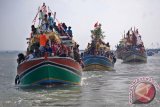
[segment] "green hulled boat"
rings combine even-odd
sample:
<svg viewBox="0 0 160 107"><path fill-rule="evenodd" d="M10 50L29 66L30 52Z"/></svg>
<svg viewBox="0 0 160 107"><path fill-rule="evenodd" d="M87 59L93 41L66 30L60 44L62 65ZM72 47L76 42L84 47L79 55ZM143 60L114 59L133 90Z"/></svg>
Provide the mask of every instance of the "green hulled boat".
<svg viewBox="0 0 160 107"><path fill-rule="evenodd" d="M82 70L80 65L79 64L79 63L72 59L67 57L48 57L47 59L43 58L38 58L28 61L24 62L19 65L17 69L18 69L17 73L18 77L18 80L17 81L19 85L26 85L24 86L33 85L42 85L59 84L80 84L81 82L81 72Z"/></svg>
<svg viewBox="0 0 160 107"><path fill-rule="evenodd" d="M49 26L47 30L47 24L42 22L46 20L42 18L42 15L46 15L44 17L48 16L43 13L47 13L45 12L53 13L49 8L47 9L44 3L40 10L39 8L37 15L34 20L34 24L37 16L40 15L42 19L39 18L39 25L35 29L33 24L32 26L32 30L31 37L27 38L28 42L28 46L27 51L28 54L24 55L22 53L17 56L19 57L17 60L18 64L17 71L17 75L15 79L15 83L21 86L43 85L62 84L73 84L77 85L81 84L82 73L82 69L81 66L77 60L73 58L76 50L72 50L77 48L76 47L74 40L73 41L71 34L70 36L68 32L65 32L63 24L58 23L58 25L51 26L49 22ZM46 41L45 46L41 46L41 38L43 35L43 39L45 34L47 40ZM54 15L54 19L56 19L55 14L52 15ZM48 17L48 20L50 18L52 17ZM36 44L40 44L40 46L38 45ZM46 27L45 29L43 28ZM59 31L61 30L62 32ZM43 41L44 42L45 38ZM29 57L28 59L26 58Z"/></svg>

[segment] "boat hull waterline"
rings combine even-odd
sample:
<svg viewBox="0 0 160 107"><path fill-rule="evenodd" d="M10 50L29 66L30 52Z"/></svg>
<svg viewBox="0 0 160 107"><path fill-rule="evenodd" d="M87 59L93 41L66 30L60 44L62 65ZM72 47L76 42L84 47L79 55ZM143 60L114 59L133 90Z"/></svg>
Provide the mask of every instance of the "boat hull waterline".
<svg viewBox="0 0 160 107"><path fill-rule="evenodd" d="M122 57L124 63L133 63L131 62L136 63L136 62L139 63L146 63L147 61L147 59L146 54L130 53L129 55L124 55L123 59Z"/></svg>
<svg viewBox="0 0 160 107"><path fill-rule="evenodd" d="M74 84L78 85L81 83L82 69L80 65L72 59L70 58L48 58L47 60L44 58L38 58L40 59L36 59L29 61L23 63L18 66L19 84L20 85L24 86L35 85L44 85L61 84Z"/></svg>
<svg viewBox="0 0 160 107"><path fill-rule="evenodd" d="M114 66L114 64L107 58L103 56L96 56L92 55L94 56L85 56L83 59L84 65L85 65L83 70L86 71L100 71L98 70L103 71L109 71L113 70Z"/></svg>

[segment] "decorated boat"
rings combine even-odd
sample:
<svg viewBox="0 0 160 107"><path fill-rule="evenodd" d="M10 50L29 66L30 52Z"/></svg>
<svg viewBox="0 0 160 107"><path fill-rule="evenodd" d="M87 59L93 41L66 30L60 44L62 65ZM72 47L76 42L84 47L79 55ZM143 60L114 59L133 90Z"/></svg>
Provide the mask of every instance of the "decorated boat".
<svg viewBox="0 0 160 107"><path fill-rule="evenodd" d="M79 62L80 58L78 53L77 50L78 50L76 42L74 41L72 35L71 28L69 25L68 29L64 26L64 22L63 24L58 21L58 26L55 21L56 20L57 20L55 12L53 13L50 9L46 7L45 3L43 3L43 5L38 9L38 13L34 19L32 27L31 37L27 38L28 42L27 41L28 45L27 51L25 56L23 53L18 54L18 58L17 60L18 64L17 71L17 75L15 79L15 84L17 84L21 86L44 85L48 85L63 84L79 85L81 83L82 73L82 68ZM39 20L38 27L34 27L36 23L37 19ZM48 20L48 23L45 23L46 20ZM45 14L49 13L48 16ZM52 13L54 17L51 16ZM49 22L49 21L53 21L54 22ZM38 16L39 14L39 18L37 18ZM75 55L77 56L75 59Z"/></svg>
<svg viewBox="0 0 160 107"><path fill-rule="evenodd" d="M116 52L117 58L118 58L122 59L124 63L137 62L145 62L143 63L147 62L147 57L145 48L143 42L141 38L141 36L138 31L139 30L134 28L134 30L132 30L132 27L126 34L124 33L123 37L120 42L117 46L117 48Z"/></svg>
<svg viewBox="0 0 160 107"><path fill-rule="evenodd" d="M95 29L91 30L91 39L92 37L91 43L88 43L88 45L84 52L84 53L81 54L84 65L84 69L82 70L87 71L110 71L114 69L114 65L116 61L115 55L113 53L110 49L110 47L109 42L105 43L103 40L105 36L104 33L101 28L101 24L97 22L94 26L94 28Z"/></svg>

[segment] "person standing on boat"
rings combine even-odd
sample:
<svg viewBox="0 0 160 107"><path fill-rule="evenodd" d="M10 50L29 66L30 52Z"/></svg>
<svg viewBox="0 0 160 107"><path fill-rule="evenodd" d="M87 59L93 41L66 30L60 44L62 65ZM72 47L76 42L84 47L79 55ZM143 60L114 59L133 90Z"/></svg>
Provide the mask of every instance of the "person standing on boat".
<svg viewBox="0 0 160 107"><path fill-rule="evenodd" d="M44 2L41 8L42 12L45 14L47 14L47 8L45 4Z"/></svg>
<svg viewBox="0 0 160 107"><path fill-rule="evenodd" d="M136 46L137 40L137 38L134 32L132 30L132 45L135 46Z"/></svg>
<svg viewBox="0 0 160 107"><path fill-rule="evenodd" d="M33 24L31 27L31 38L35 37L37 33L37 30Z"/></svg>
<svg viewBox="0 0 160 107"><path fill-rule="evenodd" d="M54 31L57 31L55 32L59 33L59 29L57 25L56 26L56 22L55 21L53 25Z"/></svg>
<svg viewBox="0 0 160 107"><path fill-rule="evenodd" d="M63 27L65 33L67 31L67 27L65 23L62 23L62 27Z"/></svg>
<svg viewBox="0 0 160 107"><path fill-rule="evenodd" d="M42 31L41 30L41 34L39 38L40 44L39 50L41 51L41 55L43 56L44 55L45 47L47 42L47 38L45 34L44 35Z"/></svg>
<svg viewBox="0 0 160 107"><path fill-rule="evenodd" d="M48 30L48 26L49 26L48 22L48 18L47 14L45 14L44 19L42 21L42 28L43 32L47 32Z"/></svg>
<svg viewBox="0 0 160 107"><path fill-rule="evenodd" d="M59 36L65 36L65 33L62 26L62 23L58 23L58 31L60 32L57 32L61 35Z"/></svg>
<svg viewBox="0 0 160 107"><path fill-rule="evenodd" d="M54 20L51 16L51 13L48 13L48 18L49 30L53 32Z"/></svg>
<svg viewBox="0 0 160 107"><path fill-rule="evenodd" d="M68 36L72 38L73 37L71 27L69 25L67 32L67 34L70 35Z"/></svg>
<svg viewBox="0 0 160 107"><path fill-rule="evenodd" d="M137 38L137 45L138 47L143 44L142 39L141 41L141 36L138 31L138 28L135 33L135 34Z"/></svg>
<svg viewBox="0 0 160 107"><path fill-rule="evenodd" d="M44 14L41 9L39 12L39 26L42 27L42 21L44 18Z"/></svg>

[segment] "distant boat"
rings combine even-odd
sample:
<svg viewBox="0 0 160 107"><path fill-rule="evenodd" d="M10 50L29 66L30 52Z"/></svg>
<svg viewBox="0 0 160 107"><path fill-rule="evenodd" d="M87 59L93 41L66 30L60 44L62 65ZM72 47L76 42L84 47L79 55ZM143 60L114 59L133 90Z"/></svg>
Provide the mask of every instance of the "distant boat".
<svg viewBox="0 0 160 107"><path fill-rule="evenodd" d="M147 56L159 56L160 54L160 48L157 48L153 49L147 49Z"/></svg>
<svg viewBox="0 0 160 107"><path fill-rule="evenodd" d="M147 62L147 56L145 52L143 53L140 52L135 49L131 50L130 50L123 53L122 59L124 63L133 62L138 62L143 63Z"/></svg>
<svg viewBox="0 0 160 107"><path fill-rule="evenodd" d="M147 50L147 56L153 56L154 54L154 52Z"/></svg>
<svg viewBox="0 0 160 107"><path fill-rule="evenodd" d="M116 52L117 58L122 59L124 63L136 62L140 62L143 63L147 62L147 56L145 48L141 39L141 34L140 36L137 28L137 30L133 29L135 30L130 29L127 33L128 34L124 34L124 36L121 40L119 44L120 45L115 46L117 47Z"/></svg>
<svg viewBox="0 0 160 107"><path fill-rule="evenodd" d="M104 37L101 27L101 24L96 23L94 27L94 30L91 30L91 35L92 33L91 38L92 38L91 45L89 42L88 45L82 56L82 59L84 63L84 67L83 70L86 71L110 71L114 69L114 65L116 61L116 59L113 53L113 52L110 51L110 47L109 43L104 43L106 42L102 41Z"/></svg>
<svg viewBox="0 0 160 107"><path fill-rule="evenodd" d="M15 79L15 83L18 85L23 86L42 85L46 85L65 84L81 85L82 72L82 68L80 64L72 57L66 54L61 54L66 56L60 56L59 54L60 46L62 49L61 52L66 53L66 51L61 47L67 47L64 49L70 49L70 54L74 54L75 53L73 49L74 47L76 50L75 43L69 36L66 32L63 36L54 29L53 31L48 31L43 33L50 39L47 40L51 40L55 45L59 47L59 48L57 48L56 54L51 53L51 55L49 55L49 52L45 52L45 55L41 55L40 57L35 57L29 60L25 59L24 55L22 54L18 54L19 58L17 60L19 64L17 68L17 75ZM36 44L34 43L40 43L35 41L40 37L40 34L39 33L36 33L36 37L33 37L26 39L29 40L28 45L29 43L28 48L27 52L31 52L29 51L28 50L31 50ZM43 5L43 9L46 7L44 3ZM38 10L38 12L36 16L39 14L40 10ZM48 11L53 12L49 9L48 7ZM41 54L43 53L38 51L38 55L40 52ZM63 30L63 28L61 25L60 26ZM49 44L45 46L50 46ZM34 55L36 54L35 52Z"/></svg>

